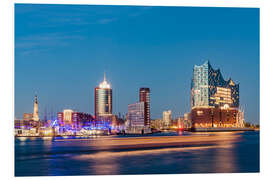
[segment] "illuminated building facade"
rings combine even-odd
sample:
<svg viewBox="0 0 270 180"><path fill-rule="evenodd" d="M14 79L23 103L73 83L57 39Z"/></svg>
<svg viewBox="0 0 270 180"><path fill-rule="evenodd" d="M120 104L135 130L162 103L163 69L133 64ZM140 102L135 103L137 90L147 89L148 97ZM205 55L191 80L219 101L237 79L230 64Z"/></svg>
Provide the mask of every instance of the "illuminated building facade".
<svg viewBox="0 0 270 180"><path fill-rule="evenodd" d="M151 129L152 128L159 130L163 129L164 123L163 124L163 119L154 119L150 120Z"/></svg>
<svg viewBox="0 0 270 180"><path fill-rule="evenodd" d="M127 121L128 121L126 129L126 132L130 134L138 134L151 133L150 125L145 125L145 117L146 109L145 111L146 102L136 102L138 103L130 104L128 106Z"/></svg>
<svg viewBox="0 0 270 180"><path fill-rule="evenodd" d="M144 124L145 126L149 126L150 128L150 89L145 87L141 88L140 87L139 100L141 102L145 102L145 112L144 116L145 116L144 120Z"/></svg>
<svg viewBox="0 0 270 180"><path fill-rule="evenodd" d="M110 129L115 127L117 123L118 119L118 117L116 115L112 114L107 114L105 115L100 115L95 118L95 120L94 127L98 129L103 129L110 130Z"/></svg>
<svg viewBox="0 0 270 180"><path fill-rule="evenodd" d="M171 124L172 122L172 114L171 110L167 110L169 111L163 111L163 119L164 127L168 128Z"/></svg>
<svg viewBox="0 0 270 180"><path fill-rule="evenodd" d="M29 129L33 127L31 125L33 122L32 118L31 120L21 120L15 119L14 121L15 129Z"/></svg>
<svg viewBox="0 0 270 180"><path fill-rule="evenodd" d="M84 127L88 127L93 126L94 122L95 122L93 116L90 114L85 113L81 112L73 112L72 114L73 128L76 129L82 129Z"/></svg>
<svg viewBox="0 0 270 180"><path fill-rule="evenodd" d="M129 104L128 107L128 112L127 116L130 123L128 124L132 127L137 128L144 128L145 124L145 102L140 102L133 104Z"/></svg>
<svg viewBox="0 0 270 180"><path fill-rule="evenodd" d="M244 121L243 112L237 108L233 108L227 107L226 106L224 107L216 108L218 107L210 108L199 108L193 109L191 113L192 119L193 127L244 127Z"/></svg>
<svg viewBox="0 0 270 180"><path fill-rule="evenodd" d="M61 127L65 127L67 129L81 129L84 127L89 127L93 124L95 123L93 118L92 115L86 113L80 112L74 112L74 111L70 109L66 109L62 112L58 112L57 115L57 120L58 120Z"/></svg>
<svg viewBox="0 0 270 180"><path fill-rule="evenodd" d="M190 114L191 113L186 113L185 112L184 117L178 117L177 120L177 126L180 128L184 129L188 129L192 127L191 119Z"/></svg>
<svg viewBox="0 0 270 180"><path fill-rule="evenodd" d="M105 75L104 76L104 80L103 82L99 84L99 86L95 88L95 117L97 118L100 116L108 116L112 115L112 90L110 86L111 85L107 83Z"/></svg>
<svg viewBox="0 0 270 180"><path fill-rule="evenodd" d="M33 120L33 113L24 113L23 115L23 119L24 121L28 121Z"/></svg>
<svg viewBox="0 0 270 180"><path fill-rule="evenodd" d="M38 121L33 120L33 113L25 113L23 114L23 118L22 122L21 120L17 122L20 122L20 125L22 125L23 130L24 129L28 129L37 127L39 123L38 122ZM20 127L17 125L16 124L16 128Z"/></svg>
<svg viewBox="0 0 270 180"><path fill-rule="evenodd" d="M65 109L63 112L63 123L66 124L71 124L69 125L73 124L72 117L73 110L69 109Z"/></svg>
<svg viewBox="0 0 270 180"><path fill-rule="evenodd" d="M191 104L192 108L197 107L208 107L223 106L227 104L231 107L239 108L239 84L234 83L231 78L227 81L223 79L220 69L214 70L211 65L209 61L206 61L203 65L199 66L195 65L193 71L192 83L191 92Z"/></svg>
<svg viewBox="0 0 270 180"><path fill-rule="evenodd" d="M239 107L239 84L234 83L232 79L224 80L224 79L219 69L215 70L211 66L209 61L207 61L200 66L195 65L193 70L193 74L191 86L191 111L192 127L235 127L239 126L237 117L240 112Z"/></svg>

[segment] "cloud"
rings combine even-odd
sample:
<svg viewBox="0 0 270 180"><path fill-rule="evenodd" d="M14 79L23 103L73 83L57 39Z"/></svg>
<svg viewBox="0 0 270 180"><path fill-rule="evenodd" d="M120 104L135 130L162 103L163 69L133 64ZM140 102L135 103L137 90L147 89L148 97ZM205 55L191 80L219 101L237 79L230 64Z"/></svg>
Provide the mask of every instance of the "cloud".
<svg viewBox="0 0 270 180"><path fill-rule="evenodd" d="M70 45L70 41L73 40L80 40L84 39L84 37L79 35L70 35L63 33L48 33L46 34L32 35L16 38L15 39L15 52L17 52L22 55L28 55L32 53L47 51L52 48L57 47L64 47Z"/></svg>
<svg viewBox="0 0 270 180"><path fill-rule="evenodd" d="M107 24L113 22L117 20L116 18L103 18L105 19L101 19L96 22L99 24Z"/></svg>
<svg viewBox="0 0 270 180"><path fill-rule="evenodd" d="M15 3L15 13L18 14L23 14L34 13L42 10L42 7L45 5L39 4L21 4Z"/></svg>
<svg viewBox="0 0 270 180"><path fill-rule="evenodd" d="M27 50L19 51L19 55L22 56L32 55L37 54L44 53L48 52L48 49L25 49Z"/></svg>
<svg viewBox="0 0 270 180"><path fill-rule="evenodd" d="M31 54L31 52L38 52L51 49L55 47L64 47L70 45L71 41L78 40L82 40L84 37L81 35L85 29L89 29L89 26L103 25L115 22L122 18L131 17L131 18L136 17L142 15L154 7L146 6L123 6L119 11L119 7L109 6L79 6L45 5L23 5L15 4L15 13L22 18L26 19L30 18L35 20L27 21L23 21L23 29L16 29L16 31L20 32L27 28L36 30L42 29L57 30L58 28L65 29L65 32L61 32L47 33L44 32L39 34L32 34L16 37L15 38L15 48L16 52L27 54ZM15 26L17 28L16 23L18 21L15 21ZM72 32L68 31L72 28Z"/></svg>
<svg viewBox="0 0 270 180"><path fill-rule="evenodd" d="M154 8L155 7L149 6L144 6L142 7L138 7L138 8L134 10L133 8L133 11L128 15L131 17L137 17L142 15L148 11Z"/></svg>

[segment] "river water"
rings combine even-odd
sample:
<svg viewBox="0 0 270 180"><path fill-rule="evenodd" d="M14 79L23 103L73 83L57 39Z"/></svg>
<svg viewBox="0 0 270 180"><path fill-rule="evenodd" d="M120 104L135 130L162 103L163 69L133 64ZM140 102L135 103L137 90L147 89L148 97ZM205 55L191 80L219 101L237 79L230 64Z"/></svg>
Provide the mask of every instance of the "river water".
<svg viewBox="0 0 270 180"><path fill-rule="evenodd" d="M133 174L171 174L194 173L229 173L252 172L259 172L259 131L253 131L251 132L227 132L205 133L191 133L187 132L181 133L174 132L140 136L114 136L100 137L78 138L71 137L57 138L29 138L23 137L15 138L15 176L50 176L73 175L110 175Z"/></svg>

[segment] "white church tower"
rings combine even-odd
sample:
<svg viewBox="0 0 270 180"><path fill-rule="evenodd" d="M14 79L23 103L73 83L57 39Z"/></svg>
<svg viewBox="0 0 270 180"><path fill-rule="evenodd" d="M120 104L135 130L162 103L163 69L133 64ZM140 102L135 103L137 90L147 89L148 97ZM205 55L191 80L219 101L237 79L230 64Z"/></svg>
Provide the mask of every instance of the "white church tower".
<svg viewBox="0 0 270 180"><path fill-rule="evenodd" d="M34 106L33 119L35 121L39 121L38 107L37 96L36 94L35 97L35 101Z"/></svg>

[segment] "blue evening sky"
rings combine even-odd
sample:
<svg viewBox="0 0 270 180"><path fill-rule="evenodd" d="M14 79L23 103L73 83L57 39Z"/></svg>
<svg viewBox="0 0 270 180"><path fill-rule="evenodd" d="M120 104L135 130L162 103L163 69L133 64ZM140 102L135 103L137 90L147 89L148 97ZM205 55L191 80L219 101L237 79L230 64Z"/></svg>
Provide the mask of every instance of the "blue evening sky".
<svg viewBox="0 0 270 180"><path fill-rule="evenodd" d="M253 8L217 8L183 7L154 7L132 6L102 6L80 5L45 5L15 4L15 116L21 119L24 112L32 112L35 91L38 95L40 116L42 120L45 108L55 113L66 108L93 114L94 110L94 89L103 79L104 70L113 90L113 110L115 114L127 112L127 105L139 101L139 87L149 87L151 91L151 118L161 118L163 110L172 110L174 118L182 115L190 110L190 89L193 66L202 64L208 59L214 68L220 68L225 79L232 78L236 83L240 83L240 103L245 112L246 121L259 123L259 9Z"/></svg>

